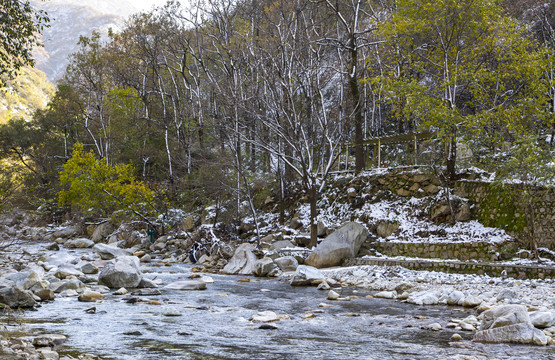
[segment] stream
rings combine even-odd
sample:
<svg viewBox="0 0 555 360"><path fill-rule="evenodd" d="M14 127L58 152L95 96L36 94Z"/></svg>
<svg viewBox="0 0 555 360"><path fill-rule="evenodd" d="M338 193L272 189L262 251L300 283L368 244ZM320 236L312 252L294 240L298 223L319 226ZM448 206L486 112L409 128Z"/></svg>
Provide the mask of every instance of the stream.
<svg viewBox="0 0 555 360"><path fill-rule="evenodd" d="M250 277L248 282L242 280L246 277L209 274L216 282L208 284L207 290L197 291L162 290L162 295L141 297L159 301L160 305L126 302L130 295L118 296L107 294L103 302L91 303L78 302L76 298L60 298L24 315L26 326L37 333L60 333L69 337L60 352L70 354L75 351L93 353L108 359L351 359L441 359L464 355L487 359L555 359L555 346L542 347L504 344L496 345L472 343L472 332L457 332L464 337L462 341L451 342L450 337L456 331L445 327L449 319L465 317L475 312L458 307L439 306L423 307L392 300L365 297L373 293L369 290L350 288L338 289L343 297L358 296L350 301L327 301L327 292L311 287L291 287L288 282ZM163 280L163 284L186 279L191 275L191 265L179 264L164 266L149 264L143 268L146 278ZM276 329L260 329L261 324L249 320L256 312L270 310L280 315L288 315L290 319L271 323ZM51 262L67 262L89 252L84 250L71 251L63 250L51 257ZM444 329L436 332L420 328L434 322L440 323ZM312 311L315 317L307 319L302 317ZM96 307L96 313L85 312L92 307ZM333 306L319 307L320 302Z"/></svg>

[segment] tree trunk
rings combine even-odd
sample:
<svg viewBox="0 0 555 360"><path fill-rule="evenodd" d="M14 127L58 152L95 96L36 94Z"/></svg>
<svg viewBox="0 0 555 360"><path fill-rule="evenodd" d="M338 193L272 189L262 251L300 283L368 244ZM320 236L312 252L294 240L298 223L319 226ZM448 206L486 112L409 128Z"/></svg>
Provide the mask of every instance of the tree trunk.
<svg viewBox="0 0 555 360"><path fill-rule="evenodd" d="M314 248L317 244L317 224L316 220L317 214L317 209L318 191L316 185L312 185L310 192L310 237L309 248Z"/></svg>
<svg viewBox="0 0 555 360"><path fill-rule="evenodd" d="M456 180L456 165L457 151L456 147L457 143L456 136L456 129L451 129L451 133L447 139L446 146L446 159L447 175L449 180L452 181Z"/></svg>
<svg viewBox="0 0 555 360"><path fill-rule="evenodd" d="M355 173L358 174L365 168L365 159L363 145L364 138L363 133L363 121L360 97L360 92L358 82L357 70L358 56L358 52L356 46L356 39L353 33L349 42L351 57L348 69L348 78L352 102L353 104L353 110L355 133L354 143L355 155Z"/></svg>

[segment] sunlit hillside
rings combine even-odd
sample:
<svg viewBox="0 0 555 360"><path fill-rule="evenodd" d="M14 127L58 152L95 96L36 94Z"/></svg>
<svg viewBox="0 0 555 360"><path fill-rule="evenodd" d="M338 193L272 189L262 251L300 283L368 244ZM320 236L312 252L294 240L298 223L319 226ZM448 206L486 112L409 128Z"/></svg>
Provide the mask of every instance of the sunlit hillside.
<svg viewBox="0 0 555 360"><path fill-rule="evenodd" d="M33 68L24 68L19 75L14 79L6 82L6 87L0 90L0 123L4 123L11 118L18 117L30 118L34 111L44 108L53 94L55 89L54 85L47 79L45 73Z"/></svg>

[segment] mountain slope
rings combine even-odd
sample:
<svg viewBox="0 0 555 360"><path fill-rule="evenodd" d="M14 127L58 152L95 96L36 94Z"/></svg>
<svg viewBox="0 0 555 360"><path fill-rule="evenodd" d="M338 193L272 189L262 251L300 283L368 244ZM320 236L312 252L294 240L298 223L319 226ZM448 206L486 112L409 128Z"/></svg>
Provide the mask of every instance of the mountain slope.
<svg viewBox="0 0 555 360"><path fill-rule="evenodd" d="M137 10L130 2L123 0L90 0L86 2L75 0L53 0L47 1L31 0L33 6L46 11L51 19L50 28L45 29L42 37L44 48L35 50L36 67L47 74L48 78L54 82L62 76L68 63L68 56L77 50L77 43L80 36L90 36L94 30L106 35L109 28L120 29L123 25L126 18Z"/></svg>

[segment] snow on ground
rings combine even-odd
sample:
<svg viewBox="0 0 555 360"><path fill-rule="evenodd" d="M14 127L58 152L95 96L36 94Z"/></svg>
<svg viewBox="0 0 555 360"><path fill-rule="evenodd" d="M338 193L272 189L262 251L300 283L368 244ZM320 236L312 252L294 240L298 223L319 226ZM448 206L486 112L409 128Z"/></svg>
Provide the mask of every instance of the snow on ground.
<svg viewBox="0 0 555 360"><path fill-rule="evenodd" d="M424 242L428 243L447 242L479 242L498 243L511 240L511 238L504 230L487 227L477 221L459 222L452 224L437 224L431 221L426 214L426 208L430 200L429 198L392 199L385 199L375 203L369 198L362 208L353 210L349 204L345 203L330 202L325 194L319 203L319 211L318 220L330 227L336 228L346 221L366 217L368 224L377 224L382 221L389 222L397 222L400 229L386 239L380 237L379 241L398 242ZM310 204L302 204L299 209L304 226L309 227ZM438 194L434 200L438 200L445 195Z"/></svg>

